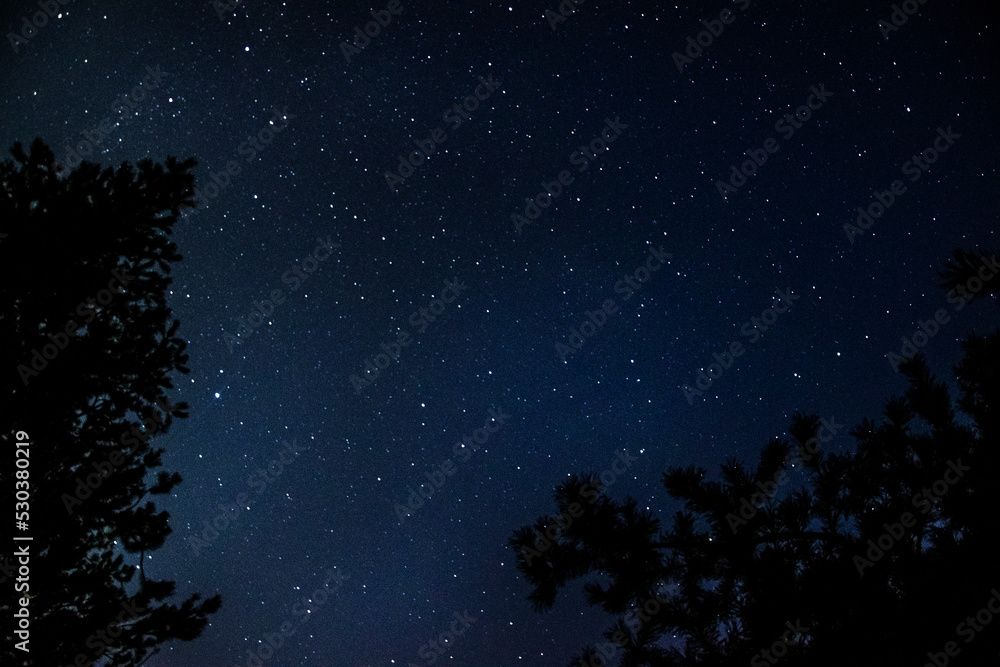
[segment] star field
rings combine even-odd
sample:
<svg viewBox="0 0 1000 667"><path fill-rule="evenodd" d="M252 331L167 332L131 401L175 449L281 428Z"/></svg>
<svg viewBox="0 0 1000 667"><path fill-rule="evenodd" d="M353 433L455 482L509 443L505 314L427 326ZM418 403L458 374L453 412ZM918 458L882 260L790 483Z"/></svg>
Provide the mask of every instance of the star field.
<svg viewBox="0 0 1000 667"><path fill-rule="evenodd" d="M892 14L891 3L581 3L552 28L558 2L416 4L405 1L364 48L343 49L388 3L69 3L29 40L3 46L1 111L3 148L41 136L62 160L109 116L110 129L85 159L105 165L193 156L201 209L176 223L174 239L184 260L172 268L171 304L191 359L170 400L189 402L191 415L153 442L165 448L164 466L185 479L159 506L170 512L173 535L144 564L147 573L178 582L177 596L220 593L224 604L199 639L169 645L147 665L240 665L287 621L293 629L266 665L426 665L427 645L463 613L475 618L438 659L457 665L565 665L574 651L599 640L610 619L587 605L577 584L546 614L534 614L507 540L514 529L554 510L553 489L571 473L608 471L622 449L636 459L609 490L616 497L632 496L668 523L675 509L659 481L668 466L701 465L715 475L726 456L749 460L801 410L853 425L906 386L886 357L945 301L936 271L956 247L996 246L997 34L985 13L929 1L886 38L878 25ZM926 348L932 371L944 375L960 358L959 339L990 324L987 308L959 311ZM907 188L868 230L851 238L843 229L898 178ZM727 7L735 19L679 73L675 56ZM448 136L393 190L386 177L438 128ZM902 167L933 144L942 127L960 136L912 181ZM684 392L736 340L746 348L699 396ZM780 146L723 198L718 187L772 136ZM398 508L449 461L455 466L432 496L401 520ZM832 94L789 134L775 129L822 85ZM752 343L741 328L781 301L779 291L796 297ZM15 1L3 9L10 32L38 7ZM615 120L625 127L592 158L585 153ZM590 313L604 314L578 348L570 342ZM565 170L574 178L556 195L536 197ZM540 215L519 227L514 220L534 201ZM485 99L476 99L481 79L498 82ZM848 435L838 435L829 451L853 447ZM142 85L158 67L163 80ZM129 94L126 114L112 111Z"/></svg>

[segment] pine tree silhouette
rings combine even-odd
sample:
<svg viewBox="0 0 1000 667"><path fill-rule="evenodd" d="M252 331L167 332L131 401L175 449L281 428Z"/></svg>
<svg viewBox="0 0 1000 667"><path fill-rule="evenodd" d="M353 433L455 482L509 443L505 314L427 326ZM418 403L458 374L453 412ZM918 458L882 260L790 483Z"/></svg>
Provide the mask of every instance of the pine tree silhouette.
<svg viewBox="0 0 1000 667"><path fill-rule="evenodd" d="M965 358L955 370L959 396L954 406L946 386L931 376L922 352L900 365L910 387L903 395L887 401L881 421L865 420L848 431L857 448L844 454L826 450L816 436L826 437L817 414L795 414L788 430L792 440L774 439L764 446L754 470L727 459L718 482L706 479L706 469L670 467L661 480L669 494L684 505L665 532L651 513L637 510L635 500L616 501L599 492L600 482L591 475L574 476L556 489L557 513L516 530L509 541L531 591L528 597L538 612L553 607L558 590L583 577L587 602L617 617L600 642L573 657L569 665L676 666L789 666L927 664L933 654L940 665L998 665L1000 626L974 631L977 614L1000 589L1000 559L996 558L994 534L1000 522L1000 502L993 486L1000 477L1000 329L985 337L971 335L964 343ZM950 290L978 271L980 253L959 252L943 274ZM944 653L948 641L959 652L954 656Z"/></svg>
<svg viewBox="0 0 1000 667"><path fill-rule="evenodd" d="M947 261L940 274L942 281L939 285L947 291L955 290L958 296L967 296L970 301L976 298L1000 294L1000 280L993 280L1000 268L997 252L979 248L974 250L956 249L952 260ZM980 281L983 287L982 291L973 291L968 282L974 278ZM984 281L982 277L989 275Z"/></svg>
<svg viewBox="0 0 1000 667"><path fill-rule="evenodd" d="M171 530L166 512L157 510L149 495L168 494L182 479L160 469L163 450L150 445L154 435L168 432L174 418L187 417L186 403L171 404L166 395L173 372L187 373L185 347L166 301L171 263L181 259L169 237L182 205L191 205L194 160L167 159L165 167L147 160L103 171L87 161L68 173L55 163L52 151L37 139L27 155L18 143L11 150L14 160L0 163L0 342L6 355L2 438L6 452L13 452L16 431L30 435L30 528L29 557L30 654L16 649L11 620L18 601L8 594L17 565L5 559L0 613L7 619L0 662L5 665L140 665L166 641L196 639L221 603L218 595L202 600L196 593L179 606L162 602L174 595L174 582L147 577L145 556L163 545ZM13 459L0 469L4 508L14 508L15 490Z"/></svg>

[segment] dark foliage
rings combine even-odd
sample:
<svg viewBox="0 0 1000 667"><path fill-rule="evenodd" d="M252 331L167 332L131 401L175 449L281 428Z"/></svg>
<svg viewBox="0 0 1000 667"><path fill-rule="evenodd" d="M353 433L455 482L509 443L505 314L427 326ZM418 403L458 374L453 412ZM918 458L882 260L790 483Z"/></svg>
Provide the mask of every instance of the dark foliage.
<svg viewBox="0 0 1000 667"><path fill-rule="evenodd" d="M942 280L940 286L947 291L955 290L958 297L966 297L970 300L990 295L1000 294L1000 281L994 281L990 278L983 282L982 277L991 273L998 264L998 254L994 251L978 248L973 251L962 249L955 249L954 258L948 261L940 273ZM982 290L976 289L976 280L970 284L971 279L976 279L982 286Z"/></svg>
<svg viewBox="0 0 1000 667"><path fill-rule="evenodd" d="M147 577L144 556L162 546L171 531L166 514L148 496L169 493L182 479L160 469L163 450L150 445L156 434L168 432L174 418L187 417L185 403L171 404L167 397L173 371L187 373L185 347L166 301L171 263L181 260L169 236L182 206L191 204L193 159L183 162L168 157L165 166L147 161L106 170L85 162L69 173L60 171L49 148L37 139L27 155L18 143L10 150L15 160L0 162L0 340L4 353L2 438L8 458L0 470L5 509L14 508L13 454L16 431L30 435L30 569L30 655L14 649L11 550L4 548L4 595L0 597L0 612L6 619L1 664L70 665L82 654L82 664L139 665L171 639L196 639L221 603L218 595L204 600L196 594L178 606L164 602L174 594L174 583Z"/></svg>
<svg viewBox="0 0 1000 667"><path fill-rule="evenodd" d="M811 439L822 433L818 415L795 414L787 438L766 443L755 468L727 460L718 481L708 481L704 468L670 468L662 477L665 488L682 506L669 530L660 530L656 519L629 500L618 502L601 493L593 503L580 492L600 484L590 476L573 477L556 490L558 511L516 531L510 540L537 611L553 607L559 589L583 577L588 602L616 616L615 624L569 665L688 666L922 665L952 641L960 652L949 665L999 664L1000 626L977 628L975 617L1000 588L1000 565L995 548L1000 502L994 483L1000 478L1000 329L986 337L970 336L964 343L965 358L955 370L959 395L954 403L945 385L931 376L922 353L900 365L910 387L903 396L888 401L881 421L864 420L848 431L857 447L839 454ZM979 269L981 253L959 252L942 275L947 290L963 284ZM568 515L574 502L581 516L562 530L553 516ZM601 649L612 658L605 664Z"/></svg>

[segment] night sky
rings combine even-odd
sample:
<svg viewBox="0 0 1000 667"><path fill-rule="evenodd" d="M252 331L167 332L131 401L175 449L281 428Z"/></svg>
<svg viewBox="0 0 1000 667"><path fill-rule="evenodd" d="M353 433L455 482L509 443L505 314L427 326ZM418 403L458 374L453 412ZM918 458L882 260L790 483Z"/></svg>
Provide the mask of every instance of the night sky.
<svg viewBox="0 0 1000 667"><path fill-rule="evenodd" d="M956 247L997 246L998 30L974 3L912 2L910 17L887 2L562 2L434 2L234 2L69 2L27 38L6 36L0 59L0 145L44 139L68 167L78 147L102 165L193 156L201 209L178 222L174 237L184 260L174 267L170 304L188 343L191 372L168 397L190 403L190 416L153 441L184 482L156 504L170 512L173 535L145 562L146 575L178 581L177 596L222 594L223 606L197 641L167 645L148 667L258 664L247 656L283 627L293 629L265 664L346 666L431 664L564 666L574 652L597 641L613 619L587 606L578 581L544 615L533 612L507 540L514 529L554 510L553 489L571 473L604 473L613 497L633 496L668 523L676 510L659 481L669 465L701 465L712 472L730 455L755 464L760 448L802 410L846 426L880 414L884 402L907 386L888 357L941 307L951 318L924 347L933 372L945 375L960 357L959 339L995 325L988 302L959 309L938 286L937 272ZM5 32L21 32L37 4L12 0L3 7ZM858 207L893 203L855 234ZM427 644L450 628L462 631L441 655ZM826 447L831 453L854 447L844 428ZM426 500L417 489L443 481Z"/></svg>

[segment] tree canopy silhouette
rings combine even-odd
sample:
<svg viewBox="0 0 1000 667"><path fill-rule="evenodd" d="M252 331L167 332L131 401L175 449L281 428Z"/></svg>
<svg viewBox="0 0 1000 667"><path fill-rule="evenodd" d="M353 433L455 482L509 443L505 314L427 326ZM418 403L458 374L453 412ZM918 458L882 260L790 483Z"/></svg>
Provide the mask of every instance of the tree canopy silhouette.
<svg viewBox="0 0 1000 667"><path fill-rule="evenodd" d="M826 423L815 414L795 414L789 430L791 438L768 441L753 468L727 459L716 482L701 467L669 468L661 480L668 493L683 505L667 531L651 512L638 510L634 500L617 501L605 495L594 475L574 475L556 489L557 512L516 530L510 540L536 612L554 607L558 590L582 578L587 603L618 617L607 631L567 664L574 665L670 666L902 664L965 665L998 664L1000 615L990 627L988 605L1000 610L1000 564L994 548L1000 505L994 485L1000 476L1000 329L984 337L971 334L964 342L964 359L954 370L959 393L955 404L946 385L931 376L922 352L900 365L910 388L887 403L880 421L866 419L847 431L857 445L852 452L834 453L822 445ZM949 291L967 283L988 257L986 253L959 251L941 274Z"/></svg>
<svg viewBox="0 0 1000 667"><path fill-rule="evenodd" d="M158 510L149 496L170 492L182 479L161 469L163 449L151 446L153 436L168 432L174 418L187 417L186 403L171 404L166 395L174 371L187 374L185 346L166 301L171 263L182 259L169 237L181 207L191 205L193 158L181 163L168 156L165 166L146 160L112 169L85 162L69 173L62 170L48 147L36 139L27 155L17 143L0 169L0 341L8 359L2 381L4 401L2 437L9 457L0 473L6 510L15 508L14 439L30 441L27 473L30 513L23 535L33 538L14 545L29 552L27 590L9 596L19 565L6 547L0 612L6 620L2 664L63 665L78 664L139 665L167 641L196 639L221 603L217 595L204 600L196 593L178 606L164 602L174 594L174 582L146 576L145 555L161 547L171 531L168 512ZM30 640L13 634L13 615L22 605L20 595L27 601Z"/></svg>
<svg viewBox="0 0 1000 667"><path fill-rule="evenodd" d="M944 269L940 273L942 280L940 286L954 298L962 297L970 301L987 296L1000 294L1000 281L991 280L1000 270L998 263L998 253L978 247L971 251L960 248L954 251L954 257L945 263ZM982 287L976 288L975 283L970 283L974 278ZM990 275L984 280L986 274Z"/></svg>

